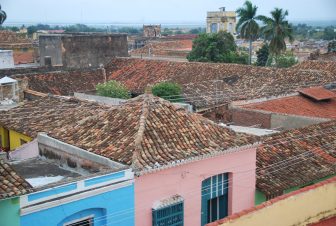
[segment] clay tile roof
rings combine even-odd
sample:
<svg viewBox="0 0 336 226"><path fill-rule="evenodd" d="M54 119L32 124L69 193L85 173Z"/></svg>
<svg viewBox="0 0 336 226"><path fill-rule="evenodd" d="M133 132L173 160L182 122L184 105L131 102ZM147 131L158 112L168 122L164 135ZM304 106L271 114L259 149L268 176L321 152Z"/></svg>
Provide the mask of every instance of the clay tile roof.
<svg viewBox="0 0 336 226"><path fill-rule="evenodd" d="M333 73L335 76L336 72L336 61L304 61L292 67L293 69L308 70L314 70L327 71Z"/></svg>
<svg viewBox="0 0 336 226"><path fill-rule="evenodd" d="M132 55L141 55L141 54L145 56L150 52L152 54L156 56L165 56L186 57L188 54L192 49L192 41L191 39L187 40L171 40L159 41L151 42L145 45L144 47L133 50L131 52Z"/></svg>
<svg viewBox="0 0 336 226"><path fill-rule="evenodd" d="M260 110L265 111L278 113L282 114L297 115L309 117L324 118L336 119L336 98L333 98L327 101L314 101L313 99L305 97L301 95L294 95L296 96L281 97L276 99L268 100L262 102L243 105L242 107L246 109Z"/></svg>
<svg viewBox="0 0 336 226"><path fill-rule="evenodd" d="M179 110L171 103L162 99L155 97L150 94L145 94L129 101L125 104L119 107L114 108L95 116L89 117L81 122L76 126L72 124L55 130L49 134L68 143L76 145L100 155L125 164L132 165L136 168L145 168L165 165L171 162L213 153L219 151L251 144L256 142L256 137L247 135L236 133L234 131L221 127L197 114L189 113Z"/></svg>
<svg viewBox="0 0 336 226"><path fill-rule="evenodd" d="M14 171L11 166L2 159L0 159L0 199L10 198L11 197L23 195L29 192L30 189L32 188L28 182L27 182Z"/></svg>
<svg viewBox="0 0 336 226"><path fill-rule="evenodd" d="M131 59L125 58L118 58L112 60L107 67L107 71L108 79L118 80L124 83L128 88L134 92L143 93L145 86L168 80L176 82L182 85L184 94L188 102L192 103L198 107L210 106L218 102L224 102L236 100L252 99L279 95L291 93L295 90L299 88L322 85L336 81L336 73L331 73L330 71L290 69L281 69L232 64L201 63L191 62L173 62L154 60ZM214 94L217 89L217 95Z"/></svg>
<svg viewBox="0 0 336 226"><path fill-rule="evenodd" d="M31 75L26 75L23 79L27 81L29 89L40 92L45 93L50 93L56 95L73 95L74 92L79 92L95 90L95 86L99 83L105 82L104 81L103 73L98 69L81 69L83 70L64 71L60 71L44 73L38 73Z"/></svg>
<svg viewBox="0 0 336 226"><path fill-rule="evenodd" d="M300 88L315 86L319 86L331 83L336 80L336 73L328 70L302 70L299 68L281 69L243 65L230 64L187 62L174 62L154 60L146 60L131 58L115 58L106 67L107 80L117 80L125 84L130 91L140 94L143 93L146 87L163 81L172 81L181 84L183 89L183 94L187 102L192 104L199 108L207 107L236 100L243 100L282 95L291 93ZM89 71L88 70L47 73L41 73L33 75L27 75L25 79L28 81L28 88L40 92L50 93L58 95L70 95L75 92L94 90L97 83L105 81L102 71L98 69Z"/></svg>
<svg viewBox="0 0 336 226"><path fill-rule="evenodd" d="M333 92L326 89L322 87L314 87L310 88L300 89L297 91L303 95L307 96L314 99L315 100L319 101L323 100L327 100L336 97L336 93Z"/></svg>
<svg viewBox="0 0 336 226"><path fill-rule="evenodd" d="M262 145L257 150L257 188L269 196L280 195L284 190L298 186L301 186L321 178L336 174L336 120L323 123L314 125L299 129L295 129L272 135L266 137Z"/></svg>
<svg viewBox="0 0 336 226"><path fill-rule="evenodd" d="M229 149L253 144L257 139L253 136L237 133L229 129L219 126L197 114L189 113L183 110L179 110L171 103L162 99L155 97L150 94L145 94L129 101L124 105L117 107L109 107L87 102L83 102L76 99L65 100L61 98L49 97L27 103L23 106L11 110L12 119L6 115L0 116L0 123L30 136L35 136L37 132L46 132L51 136L57 139L111 159L141 169L165 165L171 162L220 152Z"/></svg>
<svg viewBox="0 0 336 226"><path fill-rule="evenodd" d="M73 98L51 97L46 96L34 101L27 101L22 105L0 114L0 125L31 137L36 137L38 132L49 132L56 128L66 125L74 120L78 120L90 116L95 115L100 111L109 107L95 103L96 102L83 101Z"/></svg>

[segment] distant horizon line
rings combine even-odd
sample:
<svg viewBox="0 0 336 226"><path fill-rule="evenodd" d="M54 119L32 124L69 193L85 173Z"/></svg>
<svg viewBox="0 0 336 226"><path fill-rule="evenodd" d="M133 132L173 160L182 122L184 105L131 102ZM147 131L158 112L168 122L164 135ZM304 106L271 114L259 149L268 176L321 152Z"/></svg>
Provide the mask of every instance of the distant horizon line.
<svg viewBox="0 0 336 226"><path fill-rule="evenodd" d="M207 22L203 21L204 22L198 21L182 21L160 22L152 22L154 21L146 22L50 22L24 21L26 22L20 21L7 21L1 26L7 26L32 25L43 24L56 26L57 25L73 25L77 24L94 25L100 25L109 26L114 25L118 26L123 25L134 25L141 26L145 24L155 24L168 25L170 26L175 25L188 26L186 25L193 26L205 26ZM327 26L334 24L336 27L336 19L326 19L312 20L296 19L294 20L289 20L289 22L294 23L307 23L305 24L314 23L312 24L321 23L326 23L330 24Z"/></svg>

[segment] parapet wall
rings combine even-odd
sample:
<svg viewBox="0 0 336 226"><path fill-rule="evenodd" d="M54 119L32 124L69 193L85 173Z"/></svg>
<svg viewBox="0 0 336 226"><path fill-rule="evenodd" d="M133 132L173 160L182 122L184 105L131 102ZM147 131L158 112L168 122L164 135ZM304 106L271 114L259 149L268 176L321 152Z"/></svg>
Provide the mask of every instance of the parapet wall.
<svg viewBox="0 0 336 226"><path fill-rule="evenodd" d="M249 226L270 226L268 225L277 226L303 226L318 222L324 219L332 218L336 216L336 177L332 178L322 182L279 197L266 202L266 203L260 205L233 215L229 217L207 225L208 226L242 226L240 225Z"/></svg>
<svg viewBox="0 0 336 226"><path fill-rule="evenodd" d="M39 39L40 59L41 65L45 64L44 60L45 56L51 56L52 65L62 65L68 68L77 68L98 67L102 64L105 65L114 57L127 57L128 53L127 34L83 34L81 35L41 35Z"/></svg>

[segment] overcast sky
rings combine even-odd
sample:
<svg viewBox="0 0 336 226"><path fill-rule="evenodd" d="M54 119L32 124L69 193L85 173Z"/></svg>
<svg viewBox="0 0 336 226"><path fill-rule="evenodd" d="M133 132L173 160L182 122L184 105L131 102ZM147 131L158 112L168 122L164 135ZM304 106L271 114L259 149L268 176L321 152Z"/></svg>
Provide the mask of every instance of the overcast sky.
<svg viewBox="0 0 336 226"><path fill-rule="evenodd" d="M226 6L227 10L235 10L242 5L245 0L0 0L1 8L6 11L8 16L7 23L19 22L32 23L101 23L201 23L205 23L206 12L216 10L222 6ZM336 0L253 0L252 2L258 6L258 13L266 15L275 7L280 7L289 10L289 18L291 21L336 20Z"/></svg>

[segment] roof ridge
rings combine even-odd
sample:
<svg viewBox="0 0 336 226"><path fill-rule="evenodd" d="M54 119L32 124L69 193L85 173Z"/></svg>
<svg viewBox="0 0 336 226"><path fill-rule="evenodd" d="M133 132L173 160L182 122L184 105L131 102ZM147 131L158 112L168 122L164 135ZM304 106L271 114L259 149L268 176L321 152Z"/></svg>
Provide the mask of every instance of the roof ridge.
<svg viewBox="0 0 336 226"><path fill-rule="evenodd" d="M132 163L131 168L136 170L137 169L141 168L141 166L139 162L140 153L142 150L143 149L141 144L144 133L146 126L147 116L148 118L149 112L149 106L150 108L149 100L149 96L148 94L144 94L144 100L142 106L142 113L140 117L139 126L138 131L135 138L135 149L132 156Z"/></svg>

